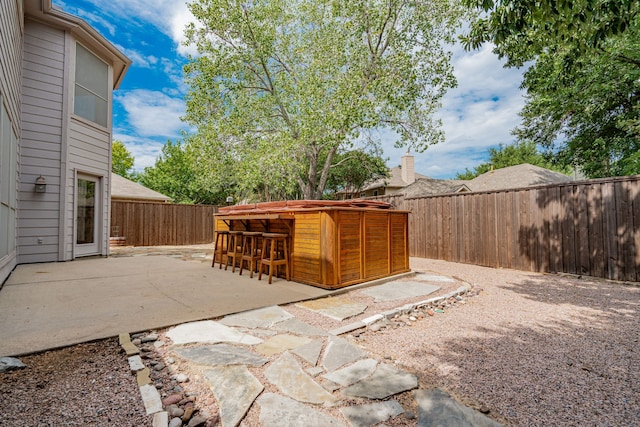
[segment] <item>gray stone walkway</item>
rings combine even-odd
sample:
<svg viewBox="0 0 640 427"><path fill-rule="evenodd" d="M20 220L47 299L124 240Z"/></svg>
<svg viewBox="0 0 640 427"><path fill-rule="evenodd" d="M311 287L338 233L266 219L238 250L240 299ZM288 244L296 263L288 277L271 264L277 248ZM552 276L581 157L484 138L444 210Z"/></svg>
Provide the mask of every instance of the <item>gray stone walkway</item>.
<svg viewBox="0 0 640 427"><path fill-rule="evenodd" d="M166 352L182 359L200 371L218 403L222 427L238 427L252 406L258 410L260 424L266 426L375 426L406 413L395 395L413 390L418 413L405 415L408 419L415 419L419 426L479 425L492 427L499 425L483 415L464 406L440 390L418 390L418 377L386 361L376 360L350 341L317 328L297 319L282 307L274 306L227 316L217 321L202 321L183 324L170 329L165 334L172 342ZM437 285L414 281L395 285L395 297L392 286L383 285L366 289L367 295L377 299L401 298L403 291L412 296L426 295L438 289ZM335 319L362 311L362 307L346 298L340 297L303 303L299 305ZM156 396L147 396L151 391L141 389L148 412L160 412ZM260 379L251 372L259 366L265 370ZM163 426L168 416L156 417ZM435 276L431 281L436 282L448 279Z"/></svg>

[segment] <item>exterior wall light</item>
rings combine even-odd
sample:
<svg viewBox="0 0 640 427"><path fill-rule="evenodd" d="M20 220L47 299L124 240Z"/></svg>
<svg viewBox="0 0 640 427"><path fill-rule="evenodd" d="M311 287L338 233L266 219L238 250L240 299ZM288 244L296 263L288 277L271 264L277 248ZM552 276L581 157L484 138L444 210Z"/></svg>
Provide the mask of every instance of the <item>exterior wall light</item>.
<svg viewBox="0 0 640 427"><path fill-rule="evenodd" d="M44 176L40 176L36 179L35 183L35 187L34 191L37 193L45 193L46 191L46 182Z"/></svg>
<svg viewBox="0 0 640 427"><path fill-rule="evenodd" d="M233 204L233 200L234 201L232 196L228 196L226 199L227 206L228 205L229 205Z"/></svg>

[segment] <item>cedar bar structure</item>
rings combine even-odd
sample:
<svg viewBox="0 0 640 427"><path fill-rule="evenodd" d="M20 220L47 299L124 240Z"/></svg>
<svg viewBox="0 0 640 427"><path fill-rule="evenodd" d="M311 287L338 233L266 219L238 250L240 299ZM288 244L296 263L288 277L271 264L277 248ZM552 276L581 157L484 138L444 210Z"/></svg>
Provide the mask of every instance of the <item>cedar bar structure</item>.
<svg viewBox="0 0 640 427"><path fill-rule="evenodd" d="M290 266L291 280L327 289L335 289L409 271L408 224L408 211L393 210L390 203L362 200L332 201L310 200L297 200L232 206L220 208L219 213L214 215L216 230L249 231L256 232L285 233L289 235Z"/></svg>

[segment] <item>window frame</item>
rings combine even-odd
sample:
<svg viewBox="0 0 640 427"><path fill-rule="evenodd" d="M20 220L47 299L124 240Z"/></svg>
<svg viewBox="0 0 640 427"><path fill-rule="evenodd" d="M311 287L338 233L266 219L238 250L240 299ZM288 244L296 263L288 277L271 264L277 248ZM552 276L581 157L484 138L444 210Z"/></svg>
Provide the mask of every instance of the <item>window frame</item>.
<svg viewBox="0 0 640 427"><path fill-rule="evenodd" d="M110 91L110 80L109 82L110 65L96 54L89 48L76 40L74 56L73 83L73 103L72 114L76 117L86 121L101 128L108 129L110 124L110 100L111 96ZM78 71L78 48L82 49L102 63L106 68L106 81L104 82L106 91L106 98L96 92L94 88L87 87L78 81L77 75ZM102 124L97 118L98 114L93 114L94 118L88 117L91 114L82 114L82 111L77 111L78 101L78 87L91 95L95 106L95 100L98 99L104 101L105 108L104 117L100 117L105 121Z"/></svg>

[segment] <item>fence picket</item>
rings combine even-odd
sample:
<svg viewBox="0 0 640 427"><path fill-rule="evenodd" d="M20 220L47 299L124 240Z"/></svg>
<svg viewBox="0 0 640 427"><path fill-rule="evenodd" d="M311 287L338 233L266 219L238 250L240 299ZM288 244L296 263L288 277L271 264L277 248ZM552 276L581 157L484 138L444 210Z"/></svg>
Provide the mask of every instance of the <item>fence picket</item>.
<svg viewBox="0 0 640 427"><path fill-rule="evenodd" d="M213 239L214 224L213 215L217 211L217 207L205 205L186 205L145 202L111 201L111 236L123 238L125 244L135 246L183 245L211 243Z"/></svg>
<svg viewBox="0 0 640 427"><path fill-rule="evenodd" d="M640 176L583 181L494 192L443 195L403 200L402 196L380 196L376 200L391 201L397 208L410 209L410 255L497 267L515 268L527 271L562 272L588 275L616 280L640 281Z"/></svg>

